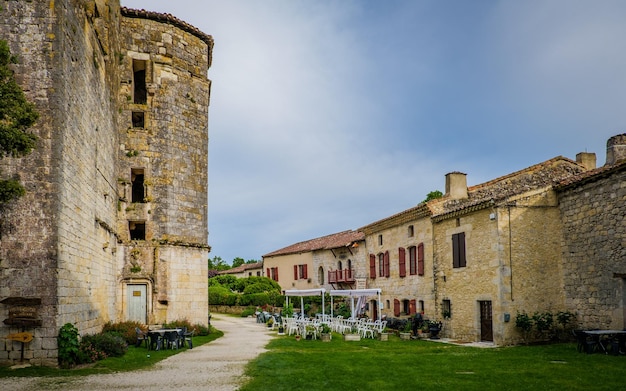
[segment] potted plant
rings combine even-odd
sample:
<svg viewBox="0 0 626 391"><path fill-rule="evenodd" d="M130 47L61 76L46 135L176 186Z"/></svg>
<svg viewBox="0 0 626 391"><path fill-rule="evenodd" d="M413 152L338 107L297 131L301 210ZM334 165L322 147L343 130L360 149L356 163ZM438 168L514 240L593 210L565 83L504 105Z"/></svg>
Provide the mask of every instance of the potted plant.
<svg viewBox="0 0 626 391"><path fill-rule="evenodd" d="M411 333L412 325L409 319L407 321L403 329L401 330L399 335L401 340L410 340L411 336Z"/></svg>
<svg viewBox="0 0 626 391"><path fill-rule="evenodd" d="M382 331L382 332L378 334L378 339L381 341L388 341L388 337L390 333L389 334L388 328L385 327Z"/></svg>
<svg viewBox="0 0 626 391"><path fill-rule="evenodd" d="M361 337L358 333L356 329L357 328L353 326L351 330L348 332L344 334L344 341L360 341Z"/></svg>
<svg viewBox="0 0 626 391"><path fill-rule="evenodd" d="M310 324L305 325L305 329L306 339L309 340L313 339L315 332L316 334L316 329L314 325Z"/></svg>
<svg viewBox="0 0 626 391"><path fill-rule="evenodd" d="M279 323L278 330L278 335L284 335L284 327L283 323Z"/></svg>
<svg viewBox="0 0 626 391"><path fill-rule="evenodd" d="M273 329L274 322L274 318L272 315L267 321L266 323L268 328Z"/></svg>
<svg viewBox="0 0 626 391"><path fill-rule="evenodd" d="M331 340L332 336L330 327L326 324L322 324L321 331L321 340L324 342L328 342Z"/></svg>
<svg viewBox="0 0 626 391"><path fill-rule="evenodd" d="M442 327L442 322L440 321L428 321L429 325L430 339L439 339L439 332L441 331Z"/></svg>

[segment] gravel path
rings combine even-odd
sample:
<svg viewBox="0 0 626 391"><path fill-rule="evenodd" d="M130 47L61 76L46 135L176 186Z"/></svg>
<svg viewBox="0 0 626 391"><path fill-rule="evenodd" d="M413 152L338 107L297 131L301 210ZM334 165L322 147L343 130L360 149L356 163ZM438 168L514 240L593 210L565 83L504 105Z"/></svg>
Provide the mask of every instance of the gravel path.
<svg viewBox="0 0 626 391"><path fill-rule="evenodd" d="M56 378L0 378L0 390L30 391L35 390L87 390L91 391L108 390L175 390L179 391L194 390L229 391L237 390L239 386L245 379L243 373L245 365L264 351L266 345L273 336L264 325L256 323L256 318L239 318L214 315L211 320L213 326L224 332L224 336L210 343L180 353L163 360L150 369L146 370L80 377Z"/></svg>

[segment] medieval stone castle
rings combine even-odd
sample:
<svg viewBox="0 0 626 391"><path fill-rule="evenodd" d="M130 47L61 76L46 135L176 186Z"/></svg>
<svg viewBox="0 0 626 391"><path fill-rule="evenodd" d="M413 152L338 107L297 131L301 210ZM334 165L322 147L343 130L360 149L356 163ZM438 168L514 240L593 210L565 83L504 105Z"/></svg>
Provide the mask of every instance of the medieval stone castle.
<svg viewBox="0 0 626 391"><path fill-rule="evenodd" d="M0 39L6 40L19 61L14 67L16 79L41 115L31 131L39 137L37 147L28 157L0 159L2 176L18 177L27 190L26 195L0 211L0 362L26 361L56 365L57 355L56 337L62 324L74 323L82 335L99 332L105 322L134 320L151 325L181 319L206 324L208 320L207 277L207 221L208 109L211 83L207 76L213 48L213 38L171 15L121 8L118 0L3 1L0 13ZM35 336L26 345L6 337L22 330Z"/></svg>

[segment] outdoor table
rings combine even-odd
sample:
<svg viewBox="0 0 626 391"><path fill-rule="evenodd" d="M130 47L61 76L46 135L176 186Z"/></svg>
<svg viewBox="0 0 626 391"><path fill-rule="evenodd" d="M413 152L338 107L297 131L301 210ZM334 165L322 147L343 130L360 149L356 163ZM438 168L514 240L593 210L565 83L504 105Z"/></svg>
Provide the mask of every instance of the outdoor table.
<svg viewBox="0 0 626 391"><path fill-rule="evenodd" d="M612 338L617 336L620 340L621 343L622 338L626 337L626 330L585 330L584 333L590 336L595 339L602 350L606 354L608 354L607 345L606 345Z"/></svg>
<svg viewBox="0 0 626 391"><path fill-rule="evenodd" d="M154 350L160 350L162 342L164 341L165 334L169 332L175 332L178 334L183 330L179 328L173 329L163 329L149 330L147 334L150 339L149 349L156 345Z"/></svg>

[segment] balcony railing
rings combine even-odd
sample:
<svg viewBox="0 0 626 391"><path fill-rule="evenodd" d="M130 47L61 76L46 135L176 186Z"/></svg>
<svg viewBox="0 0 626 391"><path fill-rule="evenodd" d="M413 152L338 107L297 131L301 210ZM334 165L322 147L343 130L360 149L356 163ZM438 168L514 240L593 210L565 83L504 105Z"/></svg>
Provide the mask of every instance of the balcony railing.
<svg viewBox="0 0 626 391"><path fill-rule="evenodd" d="M355 283L354 274L354 269L344 269L342 270L332 270L328 271L328 282L332 284L335 283Z"/></svg>

